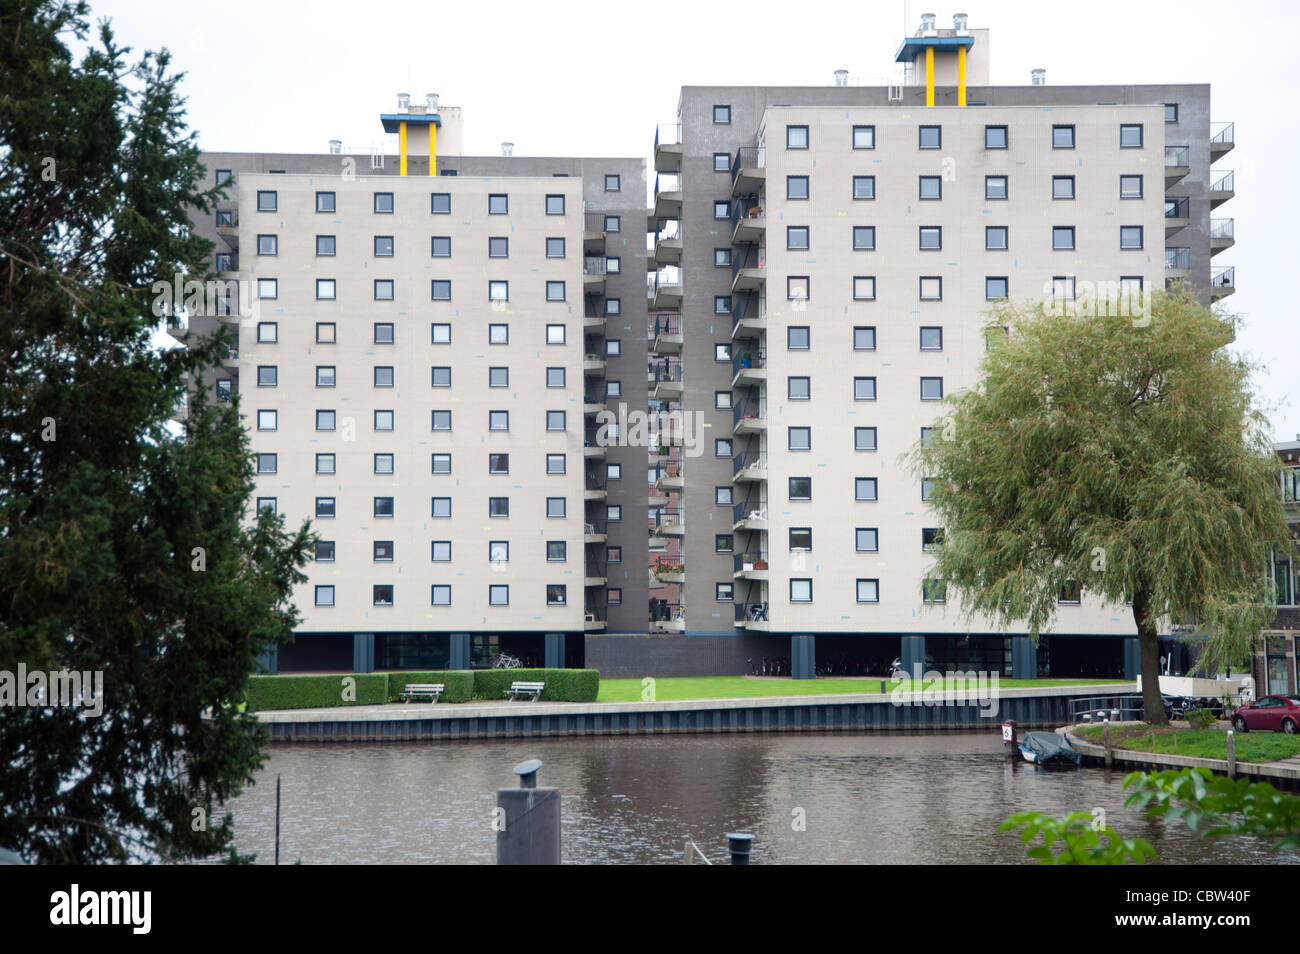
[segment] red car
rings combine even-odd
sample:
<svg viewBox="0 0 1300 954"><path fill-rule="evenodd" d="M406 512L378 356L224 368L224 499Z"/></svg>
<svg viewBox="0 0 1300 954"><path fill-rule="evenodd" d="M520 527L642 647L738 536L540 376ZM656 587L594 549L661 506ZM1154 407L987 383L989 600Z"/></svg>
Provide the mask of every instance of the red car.
<svg viewBox="0 0 1300 954"><path fill-rule="evenodd" d="M1296 734L1300 729L1300 697L1276 695L1268 695L1238 708L1232 718L1233 728L1240 733L1252 730L1282 731L1288 734Z"/></svg>

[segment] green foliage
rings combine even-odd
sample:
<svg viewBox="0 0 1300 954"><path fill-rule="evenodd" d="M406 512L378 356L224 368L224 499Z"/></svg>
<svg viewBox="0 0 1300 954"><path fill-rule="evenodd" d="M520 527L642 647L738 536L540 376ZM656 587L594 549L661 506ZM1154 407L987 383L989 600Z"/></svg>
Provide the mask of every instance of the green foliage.
<svg viewBox="0 0 1300 954"><path fill-rule="evenodd" d="M1118 865L1130 863L1145 864L1147 860L1157 860L1156 850L1142 839L1125 839L1108 826L1098 824L1092 815L1082 812L1074 812L1062 818L1051 817L1039 812L1022 812L1012 816L1001 825L1000 832L1023 828L1021 836L1028 857L1037 860L1039 864L1074 865ZM1043 844L1031 844L1041 836Z"/></svg>
<svg viewBox="0 0 1300 954"><path fill-rule="evenodd" d="M442 683L445 689L439 700L449 703L461 703L469 701L473 697L474 683L474 672L469 670L449 671L401 672L388 672L388 702L404 702L403 691L408 684L433 684Z"/></svg>
<svg viewBox="0 0 1300 954"><path fill-rule="evenodd" d="M1272 847L1273 851L1300 848L1300 797L1280 792L1268 782L1214 775L1204 767L1150 773L1134 772L1125 777L1124 786L1129 793L1125 805L1144 811L1147 816L1174 820L1183 818L1192 830L1207 838L1242 834L1277 838Z"/></svg>
<svg viewBox="0 0 1300 954"><path fill-rule="evenodd" d="M281 517L263 514L253 526L241 520L256 480L237 407L196 405L179 438L169 421L195 381L223 355L226 342L215 337L161 353L152 347L154 282L208 276L211 244L189 232L189 212L210 212L212 200L166 52L129 59L106 24L92 40L86 3L24 0L0 8L0 398L0 669L102 671L105 713L96 719L73 707L11 709L0 720L0 843L33 862L83 864L131 860L177 860L226 853L232 837L230 815L217 823L219 805L235 796L263 762L261 726L238 706L257 658L290 637L298 618L290 600L312 546L306 527L290 532ZM205 831L192 828L195 808L210 819Z"/></svg>
<svg viewBox="0 0 1300 954"><path fill-rule="evenodd" d="M944 540L930 575L959 597L963 611L991 621L995 629L1025 628L1035 637L1054 623L1059 593L1076 585L1116 607L1130 599L1140 639L1142 672L1158 671L1157 624L1164 614L1208 637L1198 663L1207 671L1239 665L1276 610L1268 565L1269 549L1294 550L1281 509L1276 460L1265 420L1251 405L1250 364L1229 351L1238 320L1206 309L1191 297L1156 293L1148 317L1059 315L1042 306L1001 309L992 321L1010 331L987 350L979 387L952 396L930 442L908 455L915 474L936 481L931 503L944 526ZM1156 679L1143 684L1149 720L1165 721Z"/></svg>
<svg viewBox="0 0 1300 954"><path fill-rule="evenodd" d="M1189 710L1186 714L1186 720L1192 729L1200 731L1207 730L1216 724L1218 720L1215 714L1209 710L1201 709Z"/></svg>
<svg viewBox="0 0 1300 954"><path fill-rule="evenodd" d="M538 668L534 669L491 669L474 671L474 699L503 699L507 697L511 684L516 681L531 682L544 681L546 685L540 699L551 701L591 702L596 700L599 690L599 672L594 670L555 669Z"/></svg>
<svg viewBox="0 0 1300 954"><path fill-rule="evenodd" d="M389 699L389 681L387 673L371 674L295 675L277 675L251 676L246 701L248 711L382 704ZM345 690L354 695L353 699L344 699Z"/></svg>

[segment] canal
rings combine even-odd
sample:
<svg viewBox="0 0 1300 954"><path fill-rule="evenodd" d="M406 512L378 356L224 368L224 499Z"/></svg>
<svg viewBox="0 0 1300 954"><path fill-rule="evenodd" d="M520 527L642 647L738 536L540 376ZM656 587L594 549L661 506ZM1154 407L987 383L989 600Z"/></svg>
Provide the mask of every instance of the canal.
<svg viewBox="0 0 1300 954"><path fill-rule="evenodd" d="M616 737L501 742L277 745L256 784L233 803L237 847L266 864L273 860L276 774L282 778L281 864L495 863L495 789L515 784L510 768L530 756L543 760L538 784L561 789L563 817L563 856L565 863L672 863L680 860L683 840L691 836L714 862L725 861L725 832L743 830L756 834L754 864L944 864L1025 862L1018 834L997 832L1002 819L1019 810L1037 810L1056 815L1102 808L1119 833L1150 840L1166 864L1300 862L1300 854L1274 855L1263 841L1236 837L1207 843L1185 828L1146 820L1124 807L1123 773L1091 769L1046 770L1004 760L997 733L888 735L874 733L819 735Z"/></svg>

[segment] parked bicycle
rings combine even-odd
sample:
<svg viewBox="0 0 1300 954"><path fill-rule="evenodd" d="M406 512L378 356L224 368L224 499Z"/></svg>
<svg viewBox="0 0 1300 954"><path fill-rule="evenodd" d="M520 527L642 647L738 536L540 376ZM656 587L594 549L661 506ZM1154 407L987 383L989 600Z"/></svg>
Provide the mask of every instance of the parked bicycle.
<svg viewBox="0 0 1300 954"><path fill-rule="evenodd" d="M521 668L522 663L519 658L506 653L500 653L492 658L492 668L497 669L512 669Z"/></svg>

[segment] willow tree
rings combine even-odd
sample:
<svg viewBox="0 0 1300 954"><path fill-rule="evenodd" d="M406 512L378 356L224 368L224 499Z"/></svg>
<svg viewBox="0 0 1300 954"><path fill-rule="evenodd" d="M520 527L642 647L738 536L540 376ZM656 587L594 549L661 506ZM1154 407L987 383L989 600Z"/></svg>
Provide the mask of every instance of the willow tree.
<svg viewBox="0 0 1300 954"><path fill-rule="evenodd" d="M945 531L931 576L959 599L963 612L1038 636L1053 626L1059 594L1073 586L1115 607L1130 603L1139 641L1144 705L1149 722L1165 721L1158 683L1158 631L1174 622L1205 638L1197 669L1204 672L1242 663L1276 609L1269 569L1270 550L1293 548L1282 511L1277 464L1263 415L1252 406L1249 363L1229 351L1238 319L1207 309L1188 296L1159 293L1139 318L1102 306L1100 315L1063 314L1050 303L1005 308L994 317L978 387L953 395L929 440L908 455L917 476L936 481L931 503Z"/></svg>

